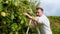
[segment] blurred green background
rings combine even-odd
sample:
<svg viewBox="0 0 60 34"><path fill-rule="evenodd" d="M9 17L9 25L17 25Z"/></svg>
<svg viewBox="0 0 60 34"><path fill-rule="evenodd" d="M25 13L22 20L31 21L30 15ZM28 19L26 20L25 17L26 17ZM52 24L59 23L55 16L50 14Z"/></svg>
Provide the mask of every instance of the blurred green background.
<svg viewBox="0 0 60 34"><path fill-rule="evenodd" d="M60 34L60 16L48 16L49 19L51 24L52 33L55 34Z"/></svg>

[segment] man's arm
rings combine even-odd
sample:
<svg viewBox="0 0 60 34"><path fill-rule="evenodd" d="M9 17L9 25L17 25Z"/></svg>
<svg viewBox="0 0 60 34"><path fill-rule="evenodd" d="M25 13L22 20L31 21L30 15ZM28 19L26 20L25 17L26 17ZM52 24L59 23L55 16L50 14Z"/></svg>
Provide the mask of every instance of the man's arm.
<svg viewBox="0 0 60 34"><path fill-rule="evenodd" d="M39 17L35 17L31 16L27 13L24 13L24 15L31 19L32 20L33 20L37 23L43 23L43 18Z"/></svg>
<svg viewBox="0 0 60 34"><path fill-rule="evenodd" d="M38 17L34 17L29 15L28 13L25 13L23 14L32 20L38 21L36 20L38 20Z"/></svg>

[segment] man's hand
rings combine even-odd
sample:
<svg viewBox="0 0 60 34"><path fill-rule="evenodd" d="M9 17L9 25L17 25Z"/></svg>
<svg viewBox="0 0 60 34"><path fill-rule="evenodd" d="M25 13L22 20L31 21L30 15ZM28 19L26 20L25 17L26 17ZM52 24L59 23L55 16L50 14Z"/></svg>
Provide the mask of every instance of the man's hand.
<svg viewBox="0 0 60 34"><path fill-rule="evenodd" d="M23 16L28 16L30 14L26 13L22 13L25 15Z"/></svg>
<svg viewBox="0 0 60 34"><path fill-rule="evenodd" d="M26 16L31 19L33 17L31 16L27 13L23 13L24 15L25 16Z"/></svg>

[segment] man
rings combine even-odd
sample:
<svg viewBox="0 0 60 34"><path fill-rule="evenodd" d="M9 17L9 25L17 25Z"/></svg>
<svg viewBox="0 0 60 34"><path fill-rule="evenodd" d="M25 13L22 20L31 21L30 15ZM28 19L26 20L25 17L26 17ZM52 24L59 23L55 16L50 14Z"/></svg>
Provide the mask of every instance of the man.
<svg viewBox="0 0 60 34"><path fill-rule="evenodd" d="M39 28L40 28L40 32L41 32L41 34L52 34L51 29L50 29L50 22L49 22L49 19L43 14L43 9L39 7L37 8L36 8L36 15L37 15L37 17L30 16L28 13L24 13L24 15L31 19L32 20L36 21L37 25L39 25L40 27L37 26L38 29L39 30ZM40 34L40 33L37 33ZM39 32L39 31L38 32Z"/></svg>

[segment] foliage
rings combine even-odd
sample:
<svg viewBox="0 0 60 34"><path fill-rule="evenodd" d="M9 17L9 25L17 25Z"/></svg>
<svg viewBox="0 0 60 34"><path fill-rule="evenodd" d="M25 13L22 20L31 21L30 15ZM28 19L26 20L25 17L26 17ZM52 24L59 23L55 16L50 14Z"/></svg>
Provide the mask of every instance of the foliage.
<svg viewBox="0 0 60 34"><path fill-rule="evenodd" d="M27 28L29 23L29 19L28 19L22 14L25 12L26 12L32 16L34 16L34 12L36 7L34 3L32 2L27 1L29 0L0 0L0 34L20 34L18 33L23 34L25 34Z"/></svg>

